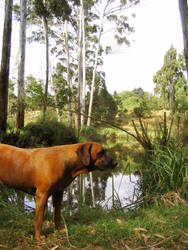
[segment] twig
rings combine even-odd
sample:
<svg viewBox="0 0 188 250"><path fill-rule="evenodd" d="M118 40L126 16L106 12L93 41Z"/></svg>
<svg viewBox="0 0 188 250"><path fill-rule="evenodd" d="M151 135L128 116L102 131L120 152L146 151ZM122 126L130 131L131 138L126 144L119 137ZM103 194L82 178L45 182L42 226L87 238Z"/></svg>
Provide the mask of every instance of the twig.
<svg viewBox="0 0 188 250"><path fill-rule="evenodd" d="M66 235L68 243L69 243L70 247L74 248L78 248L76 247L70 243L68 232L67 224L66 224L63 214L62 216L65 228Z"/></svg>
<svg viewBox="0 0 188 250"><path fill-rule="evenodd" d="M153 248L162 244L170 239L174 237L175 236L171 236L161 241L160 242L153 245L150 245L149 248Z"/></svg>
<svg viewBox="0 0 188 250"><path fill-rule="evenodd" d="M134 248L133 250L142 250L147 249L145 248L148 247L146 248L149 249L147 248L152 249L162 244L168 240L174 237L175 236L171 236L167 238L166 238L163 240L153 245L146 245L148 246L143 247Z"/></svg>
<svg viewBox="0 0 188 250"><path fill-rule="evenodd" d="M167 141L169 141L171 134L173 122L173 118L172 117L171 122L168 135Z"/></svg>
<svg viewBox="0 0 188 250"><path fill-rule="evenodd" d="M143 199L138 199L137 201L133 202L130 204L123 206L122 209L127 209L138 204L141 204L143 201Z"/></svg>
<svg viewBox="0 0 188 250"><path fill-rule="evenodd" d="M147 133L146 129L143 125L141 118L139 118L139 122L142 130L143 136L143 138L148 145L151 145L151 143Z"/></svg>

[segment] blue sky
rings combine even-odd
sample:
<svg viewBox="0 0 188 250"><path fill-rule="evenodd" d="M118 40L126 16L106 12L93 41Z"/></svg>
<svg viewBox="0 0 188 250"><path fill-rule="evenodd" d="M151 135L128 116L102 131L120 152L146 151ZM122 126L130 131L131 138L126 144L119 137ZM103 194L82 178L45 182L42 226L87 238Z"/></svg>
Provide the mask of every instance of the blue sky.
<svg viewBox="0 0 188 250"><path fill-rule="evenodd" d="M180 18L178 6L178 0L141 0L141 5L130 11L136 13L136 16L132 24L135 28L135 32L131 35L130 40L132 41L130 47L115 47L113 40L112 43L116 51L119 50L119 52L104 56L104 62L103 69L106 74L106 84L109 91L111 94L115 91L120 92L126 90L132 90L135 88L141 87L146 91L153 92L154 87L153 80L153 76L162 65L164 56L167 51L172 45L177 49L178 53L181 53L183 49L183 41ZM37 45L29 48L26 53L26 75L31 73L36 77L40 77L45 75L45 62L40 58L45 58L45 50L43 45ZM14 25L13 28L11 65L11 74L16 77L17 64L18 38L19 28L18 30L18 25ZM2 1L0 1L0 49L2 42L3 18L4 11Z"/></svg>

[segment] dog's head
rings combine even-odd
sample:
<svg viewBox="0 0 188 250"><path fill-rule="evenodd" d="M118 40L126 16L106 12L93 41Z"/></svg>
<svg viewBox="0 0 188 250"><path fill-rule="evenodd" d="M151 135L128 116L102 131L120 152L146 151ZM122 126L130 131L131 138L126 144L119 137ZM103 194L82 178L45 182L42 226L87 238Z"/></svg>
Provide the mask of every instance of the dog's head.
<svg viewBox="0 0 188 250"><path fill-rule="evenodd" d="M114 169L117 164L118 163L107 154L107 150L100 144L95 142L86 142L82 144L78 147L77 154L79 158L82 163L88 170L88 171L92 171L96 169L101 170Z"/></svg>

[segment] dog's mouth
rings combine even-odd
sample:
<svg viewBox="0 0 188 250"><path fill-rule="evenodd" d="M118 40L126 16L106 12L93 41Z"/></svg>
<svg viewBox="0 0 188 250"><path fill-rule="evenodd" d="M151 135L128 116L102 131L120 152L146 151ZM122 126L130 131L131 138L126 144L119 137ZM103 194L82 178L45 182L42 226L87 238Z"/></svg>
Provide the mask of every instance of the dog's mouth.
<svg viewBox="0 0 188 250"><path fill-rule="evenodd" d="M99 165L98 164L97 169L101 171L108 170L112 170L116 167L118 163L116 161L112 160L112 161L108 163L108 164L104 166L105 165Z"/></svg>

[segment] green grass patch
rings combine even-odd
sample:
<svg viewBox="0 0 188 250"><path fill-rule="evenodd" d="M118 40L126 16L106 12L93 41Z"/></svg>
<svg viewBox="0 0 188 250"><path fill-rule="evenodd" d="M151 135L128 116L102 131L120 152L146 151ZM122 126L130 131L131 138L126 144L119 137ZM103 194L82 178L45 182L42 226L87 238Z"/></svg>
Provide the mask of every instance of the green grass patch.
<svg viewBox="0 0 188 250"><path fill-rule="evenodd" d="M100 208L93 209L86 207L81 207L71 215L65 212L63 212L67 228L67 233L60 233L55 229L53 224L48 216L43 225L43 232L46 236L46 241L38 243L33 240L33 235L34 231L32 227L34 214L25 214L13 205L14 210L5 206L1 206L0 223L0 248L6 249L73 249L73 245L77 249L120 249L145 247L147 249L154 247L169 249L186 249L188 240L188 204L179 206L172 206L156 205L151 208L140 208L136 210L127 212L120 210L115 210L105 211Z"/></svg>

